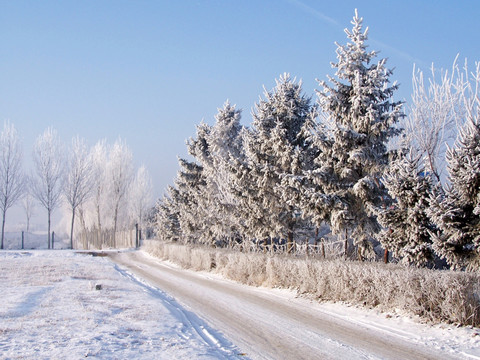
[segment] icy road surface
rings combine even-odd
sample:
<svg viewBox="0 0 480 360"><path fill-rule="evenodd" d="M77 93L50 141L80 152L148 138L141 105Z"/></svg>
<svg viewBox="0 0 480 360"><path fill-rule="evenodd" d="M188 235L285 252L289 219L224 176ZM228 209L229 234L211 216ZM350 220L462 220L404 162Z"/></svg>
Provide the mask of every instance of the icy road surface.
<svg viewBox="0 0 480 360"><path fill-rule="evenodd" d="M341 305L330 304L320 304L296 297L293 292L249 287L225 280L215 275L182 270L173 265L158 260L142 252L110 253L111 258L122 267L153 286L164 290L190 311L194 312L234 343L248 358L255 359L444 359L480 359L480 337L477 329L448 326L431 326L417 323L410 319L394 316L390 318L371 310L361 310Z"/></svg>

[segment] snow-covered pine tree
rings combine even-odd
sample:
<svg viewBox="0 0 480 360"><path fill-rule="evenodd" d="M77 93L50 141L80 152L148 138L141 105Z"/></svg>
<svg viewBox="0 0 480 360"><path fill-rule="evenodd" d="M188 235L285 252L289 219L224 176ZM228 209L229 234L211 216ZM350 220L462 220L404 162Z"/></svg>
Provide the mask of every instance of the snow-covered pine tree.
<svg viewBox="0 0 480 360"><path fill-rule="evenodd" d="M202 228L198 240L199 241L213 245L217 242L218 236L219 221L222 221L221 214L217 213L218 208L217 206L218 189L213 185L213 181L216 171L213 161L211 149L209 142L212 127L202 122L197 128L197 132L195 138L191 138L187 143L188 152L194 158L201 169L202 185L201 192L198 192L196 198L197 203L196 212L191 214L199 223L199 229Z"/></svg>
<svg viewBox="0 0 480 360"><path fill-rule="evenodd" d="M328 162L329 158L322 153L324 148L328 150L332 143L326 136L326 132L323 124L318 122L316 107L314 105L303 126L300 135L303 140L303 144L295 149L293 163L299 164L295 167L301 171L291 174L284 174L281 185L284 192L284 200L288 202L293 202L299 209L303 218L318 229L322 227L325 223L329 223L333 208L342 205L341 201L331 190L335 189L331 180L330 175L332 173L330 164Z"/></svg>
<svg viewBox="0 0 480 360"><path fill-rule="evenodd" d="M205 242L203 236L205 232L204 213L204 208L202 203L205 195L205 178L202 172L202 166L190 161L180 158L179 160L180 168L175 181L175 187L178 193L176 195L176 202L178 213L178 219L181 231L182 241L192 243Z"/></svg>
<svg viewBox="0 0 480 360"><path fill-rule="evenodd" d="M216 117L215 115L216 122L212 127L207 137L207 141L211 158L210 166L204 166L204 171L206 176L209 198L210 214L216 218L212 223L212 230L217 240L224 244L230 244L241 237L238 224L242 220L238 217L237 210L237 203L231 189L232 179L232 175L229 169L232 159L240 159L243 157L242 142L240 135L242 127L240 123L241 115L241 110L238 110L227 101L222 108L219 108Z"/></svg>
<svg viewBox="0 0 480 360"><path fill-rule="evenodd" d="M434 234L433 246L436 253L447 261L453 268L464 268L468 270L478 270L480 266L480 126L479 119L470 119L461 131L455 146L447 149L447 158L450 186L432 198L430 212L432 219L442 232Z"/></svg>
<svg viewBox="0 0 480 360"><path fill-rule="evenodd" d="M283 74L276 82L276 87L270 92L264 91L265 99L260 99L253 114L253 120L252 129L242 131L245 156L245 160L238 160L232 169L236 175L233 184L239 206L240 215L244 222L244 230L250 238L266 241L274 238L287 239L287 251L292 251L294 230L299 220L297 216L299 212L294 203L284 200L280 181L284 175L299 172L298 164L295 160L294 154L295 148L303 145L304 141L300 137L302 127L311 110L310 99L302 93L301 83L297 83L287 74Z"/></svg>
<svg viewBox="0 0 480 360"><path fill-rule="evenodd" d="M345 233L348 240L348 231L364 257L368 254L367 249L371 248L370 240L380 229L378 222L373 209L381 203L386 191L380 180L389 158L387 147L388 140L399 133L395 125L402 116L401 103L393 101L393 95L398 85L389 81L392 71L386 68L386 58L373 63L376 51L367 51L366 43L368 28L363 31L362 20L355 11L352 31L345 29L349 42L344 46L337 44L337 63L331 64L336 70L335 77L328 76L332 86L323 81L318 82L323 90L317 91L320 106L329 120L327 137L319 140L321 150L317 161L322 167L318 179L322 187L328 190L327 194L333 206L330 221L332 229L335 233Z"/></svg>
<svg viewBox="0 0 480 360"><path fill-rule="evenodd" d="M156 235L159 239L167 241L179 241L181 238L181 230L179 220L179 215L178 202L180 193L176 188L169 186L167 190L167 194L165 195L157 202L156 206L155 227Z"/></svg>
<svg viewBox="0 0 480 360"><path fill-rule="evenodd" d="M410 153L405 155L401 154L396 160L392 162L383 180L389 194L394 201L385 208L379 208L379 222L384 228L379 235L379 239L383 247L389 250L404 263L420 266L431 264L434 259L430 232L434 231L435 227L427 214L427 210L429 206L429 199L432 187L431 175L425 173L425 169L419 166L421 155L414 155Z"/></svg>
<svg viewBox="0 0 480 360"><path fill-rule="evenodd" d="M240 157L242 153L242 143L239 135L242 128L240 123L241 117L241 110L237 110L235 105L231 105L229 101L226 101L222 108L219 108L216 117L215 115L216 122L212 127L208 139L213 159L218 165L221 159L226 159L230 156L236 157Z"/></svg>

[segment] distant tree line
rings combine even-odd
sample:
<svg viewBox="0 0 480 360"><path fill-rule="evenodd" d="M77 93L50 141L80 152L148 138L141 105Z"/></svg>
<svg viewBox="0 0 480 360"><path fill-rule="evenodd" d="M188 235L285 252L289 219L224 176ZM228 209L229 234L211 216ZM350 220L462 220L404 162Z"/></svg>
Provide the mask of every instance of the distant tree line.
<svg viewBox="0 0 480 360"><path fill-rule="evenodd" d="M377 60L377 53L366 49L367 31L363 27L361 18L355 13L352 30L346 30L348 41L346 45L337 45L337 61L331 65L337 71L325 81L320 80L315 102L302 92L302 84L284 73L271 91L266 91L254 108L251 127L241 126L241 111L228 102L217 112L215 125L199 124L195 137L186 142L191 159L179 159L180 169L174 183L156 206L156 234L161 239L218 246L252 243L260 244L271 251L277 251L280 243L288 254L294 252L296 242L319 242L319 229L327 229L329 239L343 240L344 256L363 260L378 257L374 251L380 244L388 260L388 252L402 262L419 266L433 266L438 259L444 259L452 268L479 269L480 259L480 136L479 101L480 68L477 62L475 72L459 69L456 60L451 72L440 72L432 67L432 76L425 86L422 71L414 71L414 92L406 117L404 103L392 100L398 85L390 81L393 72L386 67L386 59Z"/></svg>
<svg viewBox="0 0 480 360"><path fill-rule="evenodd" d="M29 231L31 217L36 203L40 204L47 212L48 249L52 248L51 229L51 214L62 205L66 206L71 214L71 224L69 234L70 244L73 249L74 229L84 232L94 229L100 231L112 228L114 233L118 230L138 224L141 230L144 225L148 210L151 209L152 183L146 168L142 165L135 173L132 154L125 142L119 139L111 147L103 139L90 149L83 138L75 137L69 147L65 148L54 129L49 128L35 140L33 151L33 168L30 174L22 168L23 153L18 134L13 124L6 121L0 136L0 206L2 217L1 250L4 248L6 212L16 203L21 201L26 215L26 231Z"/></svg>

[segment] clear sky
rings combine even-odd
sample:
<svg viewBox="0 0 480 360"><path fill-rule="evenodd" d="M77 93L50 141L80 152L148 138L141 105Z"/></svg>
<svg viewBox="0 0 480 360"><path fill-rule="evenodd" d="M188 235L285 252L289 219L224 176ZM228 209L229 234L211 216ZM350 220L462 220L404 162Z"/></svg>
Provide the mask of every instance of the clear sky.
<svg viewBox="0 0 480 360"><path fill-rule="evenodd" d="M23 138L25 162L30 163L33 140L48 127L54 127L66 144L76 135L86 138L91 146L104 137L112 144L118 137L125 139L134 154L136 165L146 164L153 179L156 197L160 196L167 185L172 183L177 170L177 155L186 156L185 140L195 134L195 126L202 121L213 124L217 109L228 99L243 110L243 124L251 123L251 109L265 88L272 89L275 78L285 72L303 80L305 93L313 95L318 86L315 79L325 79L327 74L334 75L329 62L336 60L334 41L344 44L347 39L342 29L349 28L356 7L369 29L369 49L380 50L379 57L389 57L388 66L395 69L392 79L402 84L396 99L410 100L411 76L414 63L426 70L433 61L437 67L449 68L458 53L472 64L480 59L480 1L432 1L349 1L279 0L131 1L114 0L42 1L0 0L0 120L10 119Z"/></svg>

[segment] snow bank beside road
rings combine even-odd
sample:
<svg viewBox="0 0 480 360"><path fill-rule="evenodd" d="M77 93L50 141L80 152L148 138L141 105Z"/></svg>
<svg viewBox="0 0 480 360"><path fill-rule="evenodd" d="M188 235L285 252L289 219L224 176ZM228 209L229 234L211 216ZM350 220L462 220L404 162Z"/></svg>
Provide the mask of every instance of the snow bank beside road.
<svg viewBox="0 0 480 360"><path fill-rule="evenodd" d="M103 359L133 358L150 359L196 358L215 359L234 358L238 352L235 347L196 316L182 308L177 302L161 291L141 283L130 274L119 269L107 259L77 254L71 251L0 251L0 288L2 292L2 305L0 309L0 354L7 359L54 359L69 358L75 359L92 356ZM101 285L101 289L96 291L97 285Z"/></svg>

